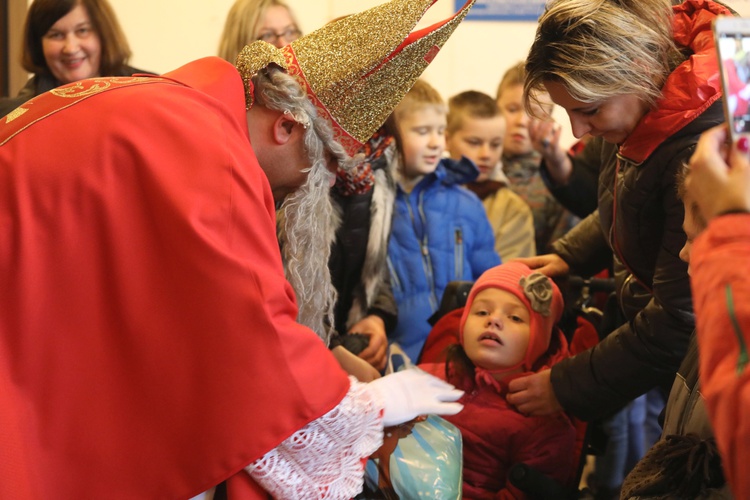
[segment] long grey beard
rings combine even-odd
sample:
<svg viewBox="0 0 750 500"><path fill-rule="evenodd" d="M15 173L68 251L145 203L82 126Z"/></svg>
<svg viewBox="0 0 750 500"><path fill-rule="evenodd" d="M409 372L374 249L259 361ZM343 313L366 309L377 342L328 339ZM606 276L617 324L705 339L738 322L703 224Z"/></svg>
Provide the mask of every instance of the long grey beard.
<svg viewBox="0 0 750 500"><path fill-rule="evenodd" d="M334 327L334 307L336 300L336 291L332 284L329 267L330 249L335 236L337 221L329 194L330 188L329 179L332 174L324 168L312 168L305 184L286 198L278 212L279 235L286 276L296 293L299 310L297 321L313 330L328 344L331 332Z"/></svg>

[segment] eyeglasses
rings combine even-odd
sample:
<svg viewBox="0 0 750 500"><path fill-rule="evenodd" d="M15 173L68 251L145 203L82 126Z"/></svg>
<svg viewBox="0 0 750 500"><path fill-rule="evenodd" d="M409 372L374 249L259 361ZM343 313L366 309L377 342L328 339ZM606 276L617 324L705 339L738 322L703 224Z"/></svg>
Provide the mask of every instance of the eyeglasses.
<svg viewBox="0 0 750 500"><path fill-rule="evenodd" d="M276 44L282 37L287 44L299 39L301 35L301 31L295 27L290 27L281 32L277 32L269 31L261 34L257 39L272 44Z"/></svg>

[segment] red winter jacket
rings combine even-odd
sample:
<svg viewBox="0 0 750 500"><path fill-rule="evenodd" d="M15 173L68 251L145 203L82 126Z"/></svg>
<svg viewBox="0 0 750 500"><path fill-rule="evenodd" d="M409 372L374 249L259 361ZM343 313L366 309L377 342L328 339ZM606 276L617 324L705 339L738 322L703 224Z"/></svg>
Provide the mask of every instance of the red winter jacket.
<svg viewBox="0 0 750 500"><path fill-rule="evenodd" d="M507 481L508 472L513 465L522 462L535 468L543 474L566 486L573 477L576 451L576 430L568 417L563 413L542 417L525 417L506 402L507 383L513 378L529 375L524 372L502 381L500 390L481 381L461 388L467 391L460 401L465 408L456 415L443 417L459 428L462 434L464 463L463 470L463 499L494 499L527 498ZM445 339L457 339L457 327L462 308L444 316L430 334ZM560 331L556 330L560 338L561 347L544 361L545 368L568 355L568 347ZM418 365L423 369L445 380L445 362L428 362ZM426 348L422 358L426 361L437 361ZM435 353L451 342L441 342ZM456 336L450 335L455 328Z"/></svg>
<svg viewBox="0 0 750 500"><path fill-rule="evenodd" d="M747 265L750 254L750 214L724 215L712 221L709 226L696 240L691 252L691 276L698 335L701 384L715 436L722 458L725 475L736 498L750 498L750 476L747 472L750 461L750 371L747 364L747 346L750 341L750 285L747 274Z"/></svg>

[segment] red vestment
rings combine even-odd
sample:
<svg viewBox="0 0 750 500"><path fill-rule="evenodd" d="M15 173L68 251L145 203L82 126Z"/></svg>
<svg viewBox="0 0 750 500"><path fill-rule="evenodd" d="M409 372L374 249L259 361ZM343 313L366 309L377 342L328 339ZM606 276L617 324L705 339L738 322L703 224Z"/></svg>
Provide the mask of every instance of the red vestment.
<svg viewBox="0 0 750 500"><path fill-rule="evenodd" d="M0 124L0 416L0 498L115 499L189 498L236 474L300 428L334 408L349 390L348 379L315 333L295 323L297 311L293 290L285 280L276 236L274 206L270 186L253 153L248 137L242 80L233 66L217 58L207 58L187 65L163 77L86 80L34 98Z"/></svg>

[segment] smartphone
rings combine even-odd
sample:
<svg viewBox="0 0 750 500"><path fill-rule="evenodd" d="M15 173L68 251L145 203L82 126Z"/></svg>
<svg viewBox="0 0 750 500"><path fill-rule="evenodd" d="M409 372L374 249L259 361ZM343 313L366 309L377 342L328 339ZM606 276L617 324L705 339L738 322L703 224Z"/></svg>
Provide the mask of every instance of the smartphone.
<svg viewBox="0 0 750 500"><path fill-rule="evenodd" d="M750 18L720 16L713 22L713 27L720 69L726 120L729 126L733 144L741 134L750 135Z"/></svg>

